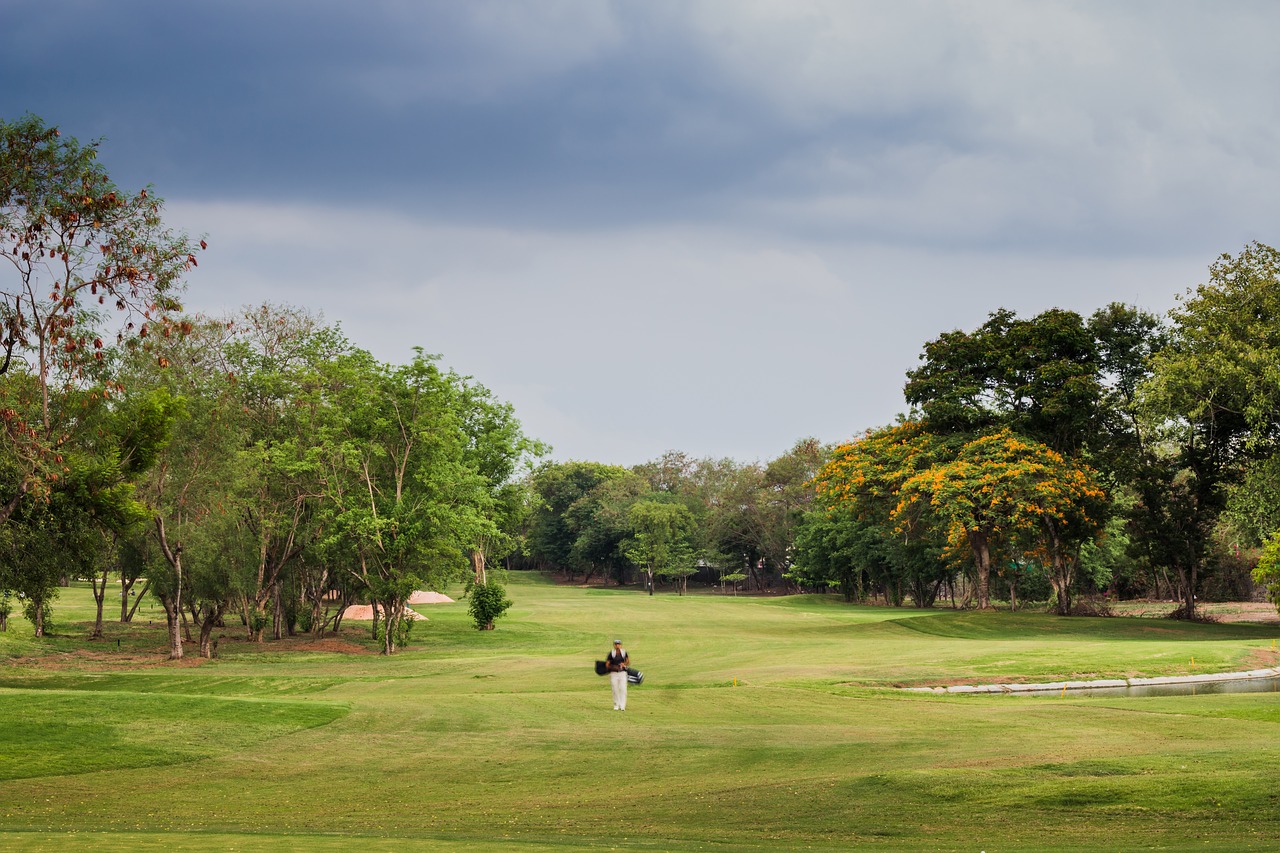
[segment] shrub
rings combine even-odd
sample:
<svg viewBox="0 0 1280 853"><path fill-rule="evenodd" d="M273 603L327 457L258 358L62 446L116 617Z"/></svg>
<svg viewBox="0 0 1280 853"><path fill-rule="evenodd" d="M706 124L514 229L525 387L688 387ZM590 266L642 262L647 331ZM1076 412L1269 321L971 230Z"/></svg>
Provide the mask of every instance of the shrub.
<svg viewBox="0 0 1280 853"><path fill-rule="evenodd" d="M504 588L495 582L472 585L470 592L470 602L469 609L478 630L494 630L494 620L503 614L511 606L512 601L506 597Z"/></svg>

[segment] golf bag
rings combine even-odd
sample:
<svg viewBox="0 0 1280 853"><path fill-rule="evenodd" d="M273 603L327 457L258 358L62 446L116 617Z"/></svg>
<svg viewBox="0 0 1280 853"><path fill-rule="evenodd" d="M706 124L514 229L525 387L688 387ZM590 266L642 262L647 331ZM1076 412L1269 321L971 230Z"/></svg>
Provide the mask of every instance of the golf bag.
<svg viewBox="0 0 1280 853"><path fill-rule="evenodd" d="M602 676L607 674L607 665L605 661L595 661L595 668L596 674Z"/></svg>
<svg viewBox="0 0 1280 853"><path fill-rule="evenodd" d="M628 669L627 674L627 680L629 684L638 685L643 683L644 679L644 675L641 671Z"/></svg>

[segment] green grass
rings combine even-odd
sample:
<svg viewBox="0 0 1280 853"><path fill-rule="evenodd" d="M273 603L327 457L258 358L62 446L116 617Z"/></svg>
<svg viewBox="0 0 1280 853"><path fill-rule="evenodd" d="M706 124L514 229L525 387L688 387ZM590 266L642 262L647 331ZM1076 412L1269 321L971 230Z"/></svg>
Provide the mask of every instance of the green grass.
<svg viewBox="0 0 1280 853"><path fill-rule="evenodd" d="M921 695L887 689L895 685L1170 674L1252 668L1275 660L1276 626L1177 623L1153 619L1060 619L1039 613L987 614L853 607L826 596L762 598L566 588L518 575L509 589L516 604L492 633L473 630L464 604L424 606L407 653L379 658L359 625L349 625L342 654L307 642L248 644L230 627L214 662L167 664L160 625L115 626L105 642L85 641L93 608L87 588L66 590L55 611L57 637L37 641L18 619L0 646L0 849L402 850L797 850L1280 849L1280 695L1250 694L1131 699ZM622 637L647 683L632 690L626 714L612 713L607 682L590 671L614 635Z"/></svg>

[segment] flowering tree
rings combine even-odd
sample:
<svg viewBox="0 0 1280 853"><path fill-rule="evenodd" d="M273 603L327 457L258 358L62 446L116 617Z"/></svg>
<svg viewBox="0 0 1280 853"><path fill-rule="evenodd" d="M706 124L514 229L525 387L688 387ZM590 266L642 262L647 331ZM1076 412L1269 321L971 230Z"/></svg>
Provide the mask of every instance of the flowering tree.
<svg viewBox="0 0 1280 853"><path fill-rule="evenodd" d="M181 307L176 298L183 274L196 263L196 253L205 246L167 228L161 217L162 201L145 188L133 194L116 187L96 158L98 143L82 145L30 115L11 123L0 121L0 256L7 262L0 277L0 374L6 377L6 396L0 411L5 439L21 464L0 487L0 522L8 518L26 493L40 491L54 473L71 433L57 417L56 392L85 378L85 367L105 362L102 320L112 311L121 314L116 343L134 344L152 334L170 335L176 326L170 316ZM19 386L29 386L33 394L15 394Z"/></svg>
<svg viewBox="0 0 1280 853"><path fill-rule="evenodd" d="M1057 595L1057 611L1065 616L1070 610L1070 594L1079 546L1100 529L1098 519L1107 499L1090 468L1068 460L1047 447L1005 429L967 442L952 459L940 462L906 479L898 491L899 502L891 514L904 524L927 503L929 511L946 523L952 545L970 549L978 577L978 607L989 608L989 577L993 549L1009 542L1017 534L1032 534L1038 540L1046 564L1051 567L1051 582Z"/></svg>

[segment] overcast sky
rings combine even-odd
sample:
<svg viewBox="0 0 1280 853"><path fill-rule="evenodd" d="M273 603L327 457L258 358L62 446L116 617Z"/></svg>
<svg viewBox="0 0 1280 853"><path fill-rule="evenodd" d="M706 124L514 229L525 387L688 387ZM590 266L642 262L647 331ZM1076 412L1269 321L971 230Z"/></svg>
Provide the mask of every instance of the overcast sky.
<svg viewBox="0 0 1280 853"><path fill-rule="evenodd" d="M768 461L807 435L831 442L889 422L903 409L902 385L924 342L951 328L974 328L1000 306L1028 315L1056 306L1088 313L1115 299L1160 312L1203 279L1210 261L1253 240L1274 243L1280 214L1280 5L1267 2L972 2L487 0L318 2L0 0L0 119L32 112L81 140L104 137L100 160L125 188L152 184L165 199L168 221L210 242L189 282L188 307L215 314L266 300L314 309L384 361L405 361L417 345L511 401L529 433L553 445L555 457L635 464L673 448L695 455Z"/></svg>

